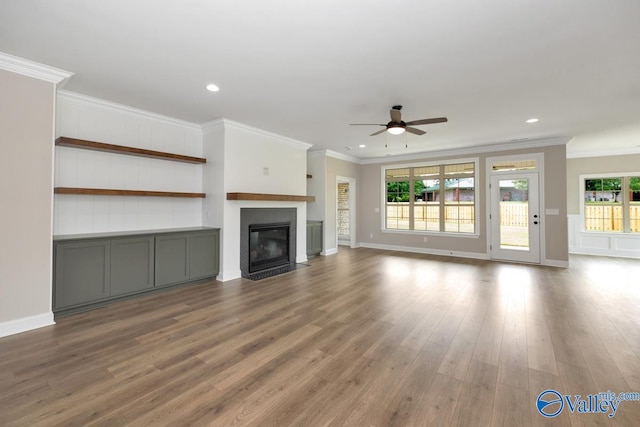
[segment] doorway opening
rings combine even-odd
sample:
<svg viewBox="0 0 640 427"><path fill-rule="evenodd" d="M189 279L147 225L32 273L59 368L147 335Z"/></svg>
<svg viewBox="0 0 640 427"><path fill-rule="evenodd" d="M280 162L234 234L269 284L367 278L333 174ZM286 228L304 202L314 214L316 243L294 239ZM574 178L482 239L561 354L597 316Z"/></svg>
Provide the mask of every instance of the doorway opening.
<svg viewBox="0 0 640 427"><path fill-rule="evenodd" d="M356 217L355 212L356 192L356 183L355 179L346 177L337 177L336 198L336 247L339 245L346 245L352 247L356 247L356 240L355 225Z"/></svg>

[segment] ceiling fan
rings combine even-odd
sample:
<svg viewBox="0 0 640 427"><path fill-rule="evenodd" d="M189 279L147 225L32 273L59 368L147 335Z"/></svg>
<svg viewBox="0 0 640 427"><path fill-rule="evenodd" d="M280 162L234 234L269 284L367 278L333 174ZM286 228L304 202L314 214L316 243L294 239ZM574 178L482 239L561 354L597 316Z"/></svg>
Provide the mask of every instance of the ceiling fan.
<svg viewBox="0 0 640 427"><path fill-rule="evenodd" d="M424 119L405 122L401 120L401 113L402 105L395 105L390 111L391 121L386 124L350 124L354 125L385 126L385 129L380 130L373 133L369 136L374 136L382 133L386 131L394 135L399 135L405 132L405 131L416 135L422 135L426 133L425 131L410 126L422 125L447 122L448 121L446 117Z"/></svg>

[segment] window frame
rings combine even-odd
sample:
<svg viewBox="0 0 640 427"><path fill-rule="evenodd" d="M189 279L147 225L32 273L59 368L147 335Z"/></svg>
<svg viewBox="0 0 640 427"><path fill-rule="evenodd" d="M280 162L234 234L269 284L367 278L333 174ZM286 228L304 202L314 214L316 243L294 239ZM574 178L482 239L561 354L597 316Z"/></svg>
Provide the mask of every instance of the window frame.
<svg viewBox="0 0 640 427"><path fill-rule="evenodd" d="M478 238L480 234L480 228L481 214L479 210L479 203L481 195L479 161L478 157L454 159L426 162L417 162L397 164L390 164L381 166L381 189L380 210L382 214L380 216L380 228L382 233L403 234L444 236L471 238ZM413 168L442 166L441 172L438 176L434 176L433 179L439 179L441 188L444 187L444 177L460 178L458 175L444 175L444 166L466 163L474 163L474 173L464 177L471 177L474 181L474 199L473 203L474 215L474 233L447 231L421 230L414 230L413 202L415 201ZM402 180L408 180L410 189L409 216L410 229L392 229L386 228L387 203L387 180L386 178L387 170L394 169L402 169L405 168L410 168L409 177ZM444 222L444 197L442 197L442 202L440 208L440 220ZM441 230L443 229L445 223L442 223Z"/></svg>
<svg viewBox="0 0 640 427"><path fill-rule="evenodd" d="M623 235L630 236L640 236L640 232L632 232L630 226L630 206L629 193L630 189L629 178L636 177L640 177L640 172L615 172L611 173L581 174L579 176L580 217L580 231L584 233L588 233L596 235L608 235L619 236ZM623 227L622 231L599 231L586 229L585 212L585 192L586 190L585 181L591 179L606 179L609 178L621 178L621 187L622 199L621 204L623 216Z"/></svg>

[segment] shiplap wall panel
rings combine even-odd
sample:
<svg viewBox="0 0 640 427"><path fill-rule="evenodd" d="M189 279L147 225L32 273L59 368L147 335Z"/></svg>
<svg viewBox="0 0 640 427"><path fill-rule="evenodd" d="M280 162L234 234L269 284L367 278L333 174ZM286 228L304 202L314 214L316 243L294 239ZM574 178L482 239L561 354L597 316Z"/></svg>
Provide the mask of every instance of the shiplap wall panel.
<svg viewBox="0 0 640 427"><path fill-rule="evenodd" d="M58 97L56 120L56 135L199 157L203 154L202 131L198 126L162 118L89 98L63 95ZM77 187L186 192L202 192L202 165L191 164L64 147L55 147L54 185L61 187ZM202 222L202 199L190 199L112 196L55 195L54 206L54 234L59 235L84 233L200 226Z"/></svg>

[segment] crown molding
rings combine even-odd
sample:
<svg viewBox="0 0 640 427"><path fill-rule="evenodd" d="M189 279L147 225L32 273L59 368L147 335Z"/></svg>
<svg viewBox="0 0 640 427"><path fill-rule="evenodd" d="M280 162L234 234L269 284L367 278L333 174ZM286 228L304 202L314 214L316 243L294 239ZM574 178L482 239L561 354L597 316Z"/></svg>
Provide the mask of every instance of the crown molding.
<svg viewBox="0 0 640 427"><path fill-rule="evenodd" d="M330 157L345 161L351 162L352 163L361 164L362 160L355 157L344 154L331 150L325 150L326 157Z"/></svg>
<svg viewBox="0 0 640 427"><path fill-rule="evenodd" d="M65 90L59 90L57 93L57 99L74 103L80 105L90 106L128 115L133 117L140 118L163 122L167 124L180 126L190 130L202 132L202 129L200 125L190 122L177 119L167 116L132 107L77 93Z"/></svg>
<svg viewBox="0 0 640 427"><path fill-rule="evenodd" d="M446 150L422 152L398 156L390 156L382 158L360 159L359 164L376 164L401 161L423 160L426 157L437 158L466 155L475 155L487 153L535 148L560 145L566 145L573 137L560 136L562 137L555 137L531 140L485 145Z"/></svg>
<svg viewBox="0 0 640 427"><path fill-rule="evenodd" d="M624 147L626 148L621 148L601 150L597 150L567 151L567 159L581 158L598 157L620 156L623 155L640 155L640 147Z"/></svg>
<svg viewBox="0 0 640 427"><path fill-rule="evenodd" d="M283 143L298 149L308 150L313 145L308 143L267 131L241 123L225 118L220 118L206 123L201 126L204 133L206 133L223 128L230 128L255 133L275 140L278 142Z"/></svg>
<svg viewBox="0 0 640 427"><path fill-rule="evenodd" d="M0 52L0 69L53 83L57 85L64 84L74 73L39 63L15 56Z"/></svg>
<svg viewBox="0 0 640 427"><path fill-rule="evenodd" d="M204 134L206 134L215 131L224 130L225 126L225 120L223 119L216 119L201 125L201 128Z"/></svg>
<svg viewBox="0 0 640 427"><path fill-rule="evenodd" d="M326 151L328 150L311 150L307 152L308 158L322 158L326 157Z"/></svg>
<svg viewBox="0 0 640 427"><path fill-rule="evenodd" d="M321 150L313 150L308 152L308 157L311 158L330 157L349 162L357 164L361 164L361 159L343 154L332 150L326 149Z"/></svg>

